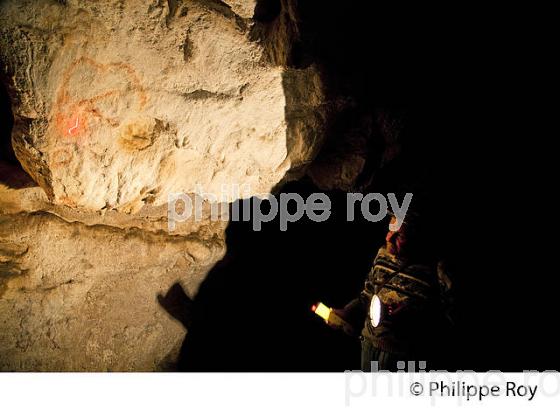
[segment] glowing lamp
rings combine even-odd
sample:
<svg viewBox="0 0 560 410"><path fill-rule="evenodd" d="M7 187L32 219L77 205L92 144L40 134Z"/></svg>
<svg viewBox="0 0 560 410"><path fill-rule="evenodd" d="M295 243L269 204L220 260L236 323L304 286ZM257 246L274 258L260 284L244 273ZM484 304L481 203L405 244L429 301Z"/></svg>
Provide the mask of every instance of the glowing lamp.
<svg viewBox="0 0 560 410"><path fill-rule="evenodd" d="M377 295L373 295L372 299L371 299L369 316L370 316L371 323L374 327L378 326L381 320L382 308L382 304L380 299Z"/></svg>

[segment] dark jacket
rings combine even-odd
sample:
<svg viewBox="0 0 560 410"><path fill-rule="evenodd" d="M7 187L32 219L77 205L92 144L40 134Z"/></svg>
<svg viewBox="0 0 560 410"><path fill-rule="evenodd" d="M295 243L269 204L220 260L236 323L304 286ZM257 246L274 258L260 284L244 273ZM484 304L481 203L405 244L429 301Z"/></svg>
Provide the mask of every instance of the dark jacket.
<svg viewBox="0 0 560 410"><path fill-rule="evenodd" d="M382 247L378 252L371 269L365 282L364 288L358 298L347 305L351 310L360 311L363 325L362 336L370 340L375 347L388 352L408 354L417 351L424 351L431 342L432 337L436 337L444 315L444 307L442 301L442 289L447 288L448 282L444 283L436 267L404 260L396 257L387 252L386 248ZM381 321L377 327L373 327L369 314L371 299L375 293L383 303Z"/></svg>

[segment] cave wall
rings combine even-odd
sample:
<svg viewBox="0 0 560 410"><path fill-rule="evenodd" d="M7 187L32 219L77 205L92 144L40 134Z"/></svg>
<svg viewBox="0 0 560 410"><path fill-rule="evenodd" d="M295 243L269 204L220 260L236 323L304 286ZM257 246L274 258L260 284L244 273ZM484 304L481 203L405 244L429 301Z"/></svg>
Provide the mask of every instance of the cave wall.
<svg viewBox="0 0 560 410"><path fill-rule="evenodd" d="M290 178L300 177L321 147L325 125L324 92L320 72L315 65L299 67L290 60L299 35L296 2L237 0L146 1L26 0L0 3L0 75L9 105L3 114L1 130L3 151L0 173L0 370L150 371L173 370L186 329L162 307L161 298L177 283L192 298L209 269L225 255L225 221L209 220L209 203L205 202L202 221L182 222L172 234L167 230L167 197L171 192L224 194L223 186L242 185L251 188L243 195L266 194ZM234 201L238 197L226 190L223 200Z"/></svg>
<svg viewBox="0 0 560 410"><path fill-rule="evenodd" d="M200 192L221 195L223 187L233 183L250 187L244 195L266 194L283 179L287 171L309 161L315 153L322 134L320 107L323 100L320 80L314 67L298 69L287 66L290 45L297 32L288 7L270 22L262 23L251 19L249 10L256 8L253 1L224 2L217 0L167 1L33 1L3 1L0 16L0 59L13 103L14 129L12 137L14 150L24 168L55 203L94 210L111 209L134 213L146 203L157 205L165 203L170 192ZM232 201L238 198L227 190L226 201Z"/></svg>
<svg viewBox="0 0 560 410"><path fill-rule="evenodd" d="M17 168L2 163L2 174L11 176L0 185L0 370L143 371L173 369L186 329L163 309L158 301L174 284L178 284L190 295L195 294L206 273L225 253L224 232L226 222L209 220L207 204L203 220L197 223L181 223L173 236L167 233L167 211L166 206L147 208L132 216L109 210L104 215L53 204L48 199L44 191Z"/></svg>

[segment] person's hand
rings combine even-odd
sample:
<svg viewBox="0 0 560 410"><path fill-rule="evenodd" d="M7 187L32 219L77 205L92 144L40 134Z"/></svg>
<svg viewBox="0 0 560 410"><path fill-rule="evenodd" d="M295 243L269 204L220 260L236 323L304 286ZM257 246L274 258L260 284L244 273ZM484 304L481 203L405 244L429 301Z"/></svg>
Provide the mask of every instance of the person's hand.
<svg viewBox="0 0 560 410"><path fill-rule="evenodd" d="M345 308L341 309L336 309L332 308L332 313L337 315L339 317L344 321L342 325L336 323L330 322L332 321L327 322L331 328L339 330L340 329L344 331L347 335L352 336L357 336L358 332L355 327L351 324L349 315Z"/></svg>

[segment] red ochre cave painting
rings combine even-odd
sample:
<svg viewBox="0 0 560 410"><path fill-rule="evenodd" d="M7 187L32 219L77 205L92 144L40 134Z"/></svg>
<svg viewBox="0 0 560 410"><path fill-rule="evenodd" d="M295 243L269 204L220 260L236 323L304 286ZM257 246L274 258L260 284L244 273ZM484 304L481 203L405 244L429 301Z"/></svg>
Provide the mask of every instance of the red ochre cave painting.
<svg viewBox="0 0 560 410"><path fill-rule="evenodd" d="M137 110L142 110L147 101L146 93L135 70L131 65L124 63L115 63L101 64L88 57L81 57L73 62L66 70L63 75L62 82L53 109L54 114L53 119L57 137L56 144L62 147L51 153L52 165L56 167L66 165L71 161L78 142L88 136L88 126L98 121L115 128L120 124L118 118L112 118L103 113L98 107L99 102L109 98L116 98L132 94L137 97ZM112 74L121 74L127 79L127 86L118 89L110 88L101 93L89 98L79 99L73 98L68 89L70 81L75 73L84 66L88 66L94 69L97 75L96 80L102 82L105 75Z"/></svg>

